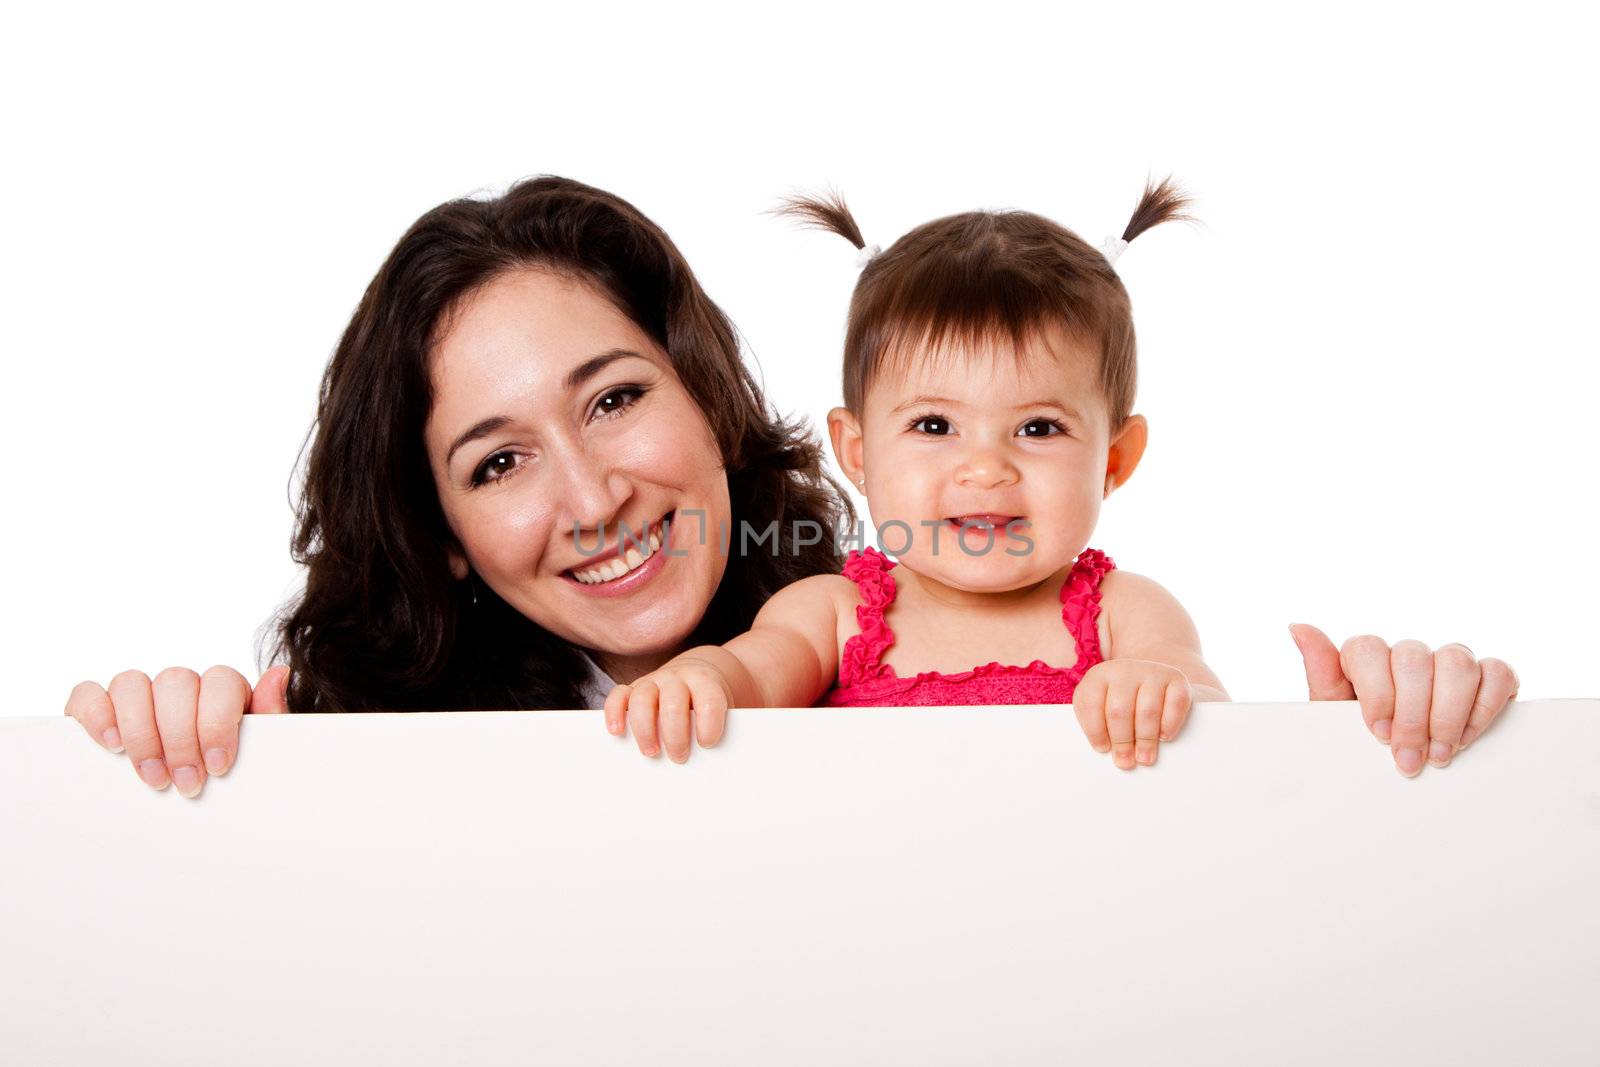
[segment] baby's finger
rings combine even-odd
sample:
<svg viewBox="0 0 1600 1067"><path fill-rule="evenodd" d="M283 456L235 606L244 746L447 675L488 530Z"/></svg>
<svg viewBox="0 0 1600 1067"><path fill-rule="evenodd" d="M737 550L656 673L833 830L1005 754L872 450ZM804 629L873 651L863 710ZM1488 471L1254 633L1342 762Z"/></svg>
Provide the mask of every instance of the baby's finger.
<svg viewBox="0 0 1600 1067"><path fill-rule="evenodd" d="M710 748L718 744L724 734L728 710L726 693L715 681L696 675L688 680L693 705L693 718L696 741L703 748Z"/></svg>
<svg viewBox="0 0 1600 1067"><path fill-rule="evenodd" d="M1479 664L1469 649L1459 644L1447 644L1435 652L1429 728L1428 762L1436 766L1446 766L1458 750L1481 680Z"/></svg>
<svg viewBox="0 0 1600 1067"><path fill-rule="evenodd" d="M1088 741L1097 752L1106 753L1111 752L1111 743L1104 716L1104 701L1106 686L1100 676L1091 671L1082 678L1073 693L1073 710Z"/></svg>
<svg viewBox="0 0 1600 1067"><path fill-rule="evenodd" d="M1462 748L1471 744L1484 732L1505 707L1506 703L1517 695L1520 683L1515 673L1508 664L1496 658L1486 658L1479 662L1481 679L1476 698L1461 741Z"/></svg>
<svg viewBox="0 0 1600 1067"><path fill-rule="evenodd" d="M604 705L604 718L607 731L614 736L622 736L625 730L629 696L633 688L625 684L618 684L611 689L606 698Z"/></svg>
<svg viewBox="0 0 1600 1067"><path fill-rule="evenodd" d="M1126 685L1113 685L1108 688L1106 699L1106 724L1112 747L1114 761L1118 767L1126 770L1135 767L1134 746L1134 724L1137 690Z"/></svg>
<svg viewBox="0 0 1600 1067"><path fill-rule="evenodd" d="M200 677L197 721L199 746L203 756L206 773L220 777L232 767L237 755L241 719L252 698L252 688L242 675L228 667L214 665Z"/></svg>
<svg viewBox="0 0 1600 1067"><path fill-rule="evenodd" d="M1173 682L1167 685L1161 721L1161 738L1164 742L1173 740L1183 728L1192 708L1193 702L1192 688L1185 678Z"/></svg>
<svg viewBox="0 0 1600 1067"><path fill-rule="evenodd" d="M659 690L655 682L646 679L633 686L628 699L628 725L641 753L647 757L654 758L660 751L657 723L657 714Z"/></svg>
<svg viewBox="0 0 1600 1067"><path fill-rule="evenodd" d="M1163 682L1147 681L1140 685L1135 698L1135 759L1138 764L1153 765L1157 757L1164 700L1167 686Z"/></svg>
<svg viewBox="0 0 1600 1067"><path fill-rule="evenodd" d="M680 677L666 676L660 684L659 720L662 743L668 757L674 763L684 763L689 758L691 746L690 695L688 687Z"/></svg>
<svg viewBox="0 0 1600 1067"><path fill-rule="evenodd" d="M174 667L163 670L153 679L151 687L154 699L156 720L169 773L176 788L185 798L192 798L201 791L206 777L198 737L198 700L201 680L193 670Z"/></svg>
<svg viewBox="0 0 1600 1067"><path fill-rule="evenodd" d="M1428 729L1434 669L1432 651L1420 641L1404 640L1395 643L1391 650L1392 673L1395 690L1395 708L1391 740L1391 747L1396 767L1404 776L1412 777L1421 771L1428 742Z"/></svg>
<svg viewBox="0 0 1600 1067"><path fill-rule="evenodd" d="M1368 728L1378 740L1386 744L1391 741L1395 694L1391 671L1391 658L1389 646L1383 639L1374 635L1361 635L1347 639L1340 652L1341 669L1351 682Z"/></svg>
<svg viewBox="0 0 1600 1067"><path fill-rule="evenodd" d="M106 690L97 683L86 681L74 687L65 708L65 714L75 719L96 743L113 753L120 753L124 748L116 726L115 711Z"/></svg>
<svg viewBox="0 0 1600 1067"><path fill-rule="evenodd" d="M117 726L129 760L139 777L153 789L164 790L170 782L156 722L154 705L149 678L141 672L130 670L119 674L111 680L107 690L115 711Z"/></svg>

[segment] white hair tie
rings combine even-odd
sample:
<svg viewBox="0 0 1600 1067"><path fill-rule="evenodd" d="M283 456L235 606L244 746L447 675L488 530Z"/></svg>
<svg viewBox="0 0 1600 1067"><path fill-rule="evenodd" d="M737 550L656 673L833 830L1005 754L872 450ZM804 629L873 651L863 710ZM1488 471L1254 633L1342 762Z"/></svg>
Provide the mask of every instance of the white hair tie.
<svg viewBox="0 0 1600 1067"><path fill-rule="evenodd" d="M1122 253L1128 246L1129 242L1119 237L1108 235L1100 248L1108 262L1114 265Z"/></svg>
<svg viewBox="0 0 1600 1067"><path fill-rule="evenodd" d="M856 266L860 269L864 268L873 258L881 252L880 246L876 244L870 244L859 249L856 259Z"/></svg>

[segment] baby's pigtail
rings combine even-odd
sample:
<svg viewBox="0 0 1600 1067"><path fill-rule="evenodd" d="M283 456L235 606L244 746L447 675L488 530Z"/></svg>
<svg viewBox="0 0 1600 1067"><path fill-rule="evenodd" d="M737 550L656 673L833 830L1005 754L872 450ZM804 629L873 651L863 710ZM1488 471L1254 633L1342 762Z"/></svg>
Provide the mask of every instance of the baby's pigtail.
<svg viewBox="0 0 1600 1067"><path fill-rule="evenodd" d="M848 239L858 250L865 248L865 241L857 224L842 197L835 189L813 197L797 195L786 197L770 213L777 216L791 218L804 227L826 230Z"/></svg>
<svg viewBox="0 0 1600 1067"><path fill-rule="evenodd" d="M1156 183L1148 181L1144 192L1121 237L1123 241L1130 242L1145 231L1157 225L1172 221L1193 222L1197 220L1185 210L1192 206L1193 200L1174 183L1173 178L1169 176Z"/></svg>
<svg viewBox="0 0 1600 1067"><path fill-rule="evenodd" d="M864 268L881 249L877 244L868 246L859 227L840 194L835 189L823 194L811 197L796 195L784 198L771 214L796 220L801 226L825 230L843 237L858 249L857 265Z"/></svg>

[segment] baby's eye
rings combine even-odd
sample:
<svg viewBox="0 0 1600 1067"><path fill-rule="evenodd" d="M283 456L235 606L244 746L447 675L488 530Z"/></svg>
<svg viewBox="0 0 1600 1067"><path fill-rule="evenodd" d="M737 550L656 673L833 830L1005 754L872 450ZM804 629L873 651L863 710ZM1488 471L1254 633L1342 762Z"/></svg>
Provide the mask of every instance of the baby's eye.
<svg viewBox="0 0 1600 1067"><path fill-rule="evenodd" d="M1065 432L1064 428L1059 422L1049 419L1034 419L1024 424L1018 431L1018 436L1031 437L1044 437L1053 436Z"/></svg>
<svg viewBox="0 0 1600 1067"><path fill-rule="evenodd" d="M518 472L524 465L517 462L519 458L515 452L501 451L490 455L473 472L471 483L474 487L488 483L502 481Z"/></svg>
<svg viewBox="0 0 1600 1067"><path fill-rule="evenodd" d="M912 422L910 427L914 432L937 436L948 435L951 430L948 420L938 416L925 416L916 419Z"/></svg>
<svg viewBox="0 0 1600 1067"><path fill-rule="evenodd" d="M645 394L645 388L635 385L625 385L608 391L600 396L595 403L594 418L606 418L619 414L635 403Z"/></svg>

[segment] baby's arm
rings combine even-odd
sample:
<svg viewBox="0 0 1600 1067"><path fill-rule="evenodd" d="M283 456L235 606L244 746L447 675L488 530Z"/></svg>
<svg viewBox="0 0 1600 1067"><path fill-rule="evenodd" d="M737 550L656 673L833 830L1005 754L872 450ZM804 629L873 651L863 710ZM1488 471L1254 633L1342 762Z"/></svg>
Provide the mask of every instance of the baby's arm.
<svg viewBox="0 0 1600 1067"><path fill-rule="evenodd" d="M1087 671L1075 690L1073 707L1092 745L1099 751L1113 753L1116 764L1124 769L1155 762L1160 741L1175 739L1196 700L1225 701L1230 699L1218 678L1202 658L1198 632L1184 607L1159 582L1119 569L1103 578L1101 601L1106 642L1103 661Z"/></svg>
<svg viewBox="0 0 1600 1067"><path fill-rule="evenodd" d="M709 645L688 650L630 685L618 685L606 699L605 716L608 730L616 736L630 729L642 753L653 758L663 747L675 763L688 759L691 735L705 748L716 744L722 734L729 707L808 707L824 693L837 674L839 613L843 595L856 596L854 584L836 575L819 575L791 584L772 597L758 614L750 630L721 646Z"/></svg>

